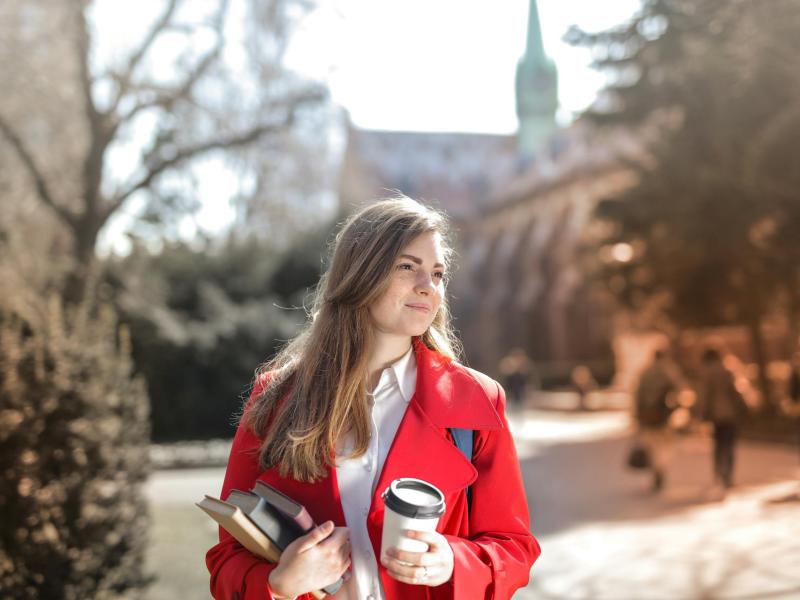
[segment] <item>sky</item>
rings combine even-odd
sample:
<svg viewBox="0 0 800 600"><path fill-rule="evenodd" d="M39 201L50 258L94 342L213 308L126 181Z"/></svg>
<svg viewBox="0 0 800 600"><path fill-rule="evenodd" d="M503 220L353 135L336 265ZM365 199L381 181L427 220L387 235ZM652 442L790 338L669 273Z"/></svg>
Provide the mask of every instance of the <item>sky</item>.
<svg viewBox="0 0 800 600"><path fill-rule="evenodd" d="M514 76L517 62L525 50L529 0L322 0L319 9L307 17L298 30L287 61L292 68L327 81L335 101L348 109L355 124L364 128L429 131L462 131L512 134L517 128L514 100ZM545 50L556 63L559 73L560 123L566 124L592 101L603 82L602 76L590 68L588 50L567 45L561 38L572 24L595 31L611 27L629 18L639 5L638 0L540 0L538 4Z"/></svg>
<svg viewBox="0 0 800 600"><path fill-rule="evenodd" d="M356 126L371 129L497 133L513 134L517 127L514 92L515 66L525 50L529 0L318 0L318 7L298 23L285 66L328 84L333 101L347 110ZM559 74L559 123L565 125L592 102L603 82L602 76L591 68L589 51L566 44L561 38L573 23L589 31L604 30L628 19L639 6L639 0L539 0L538 5L546 53L555 61ZM224 191L238 189L230 173L204 162L201 187L208 195L201 199L201 210L181 223L181 237L191 238L199 228L213 234L229 227L235 216ZM136 11L123 14L115 1L97 2L96 16L102 53L118 54L160 9L157 0L142 0ZM136 210L134 202L104 230L99 249L104 254L111 248L123 254L129 244L123 234ZM121 155L118 164L132 164L132 157Z"/></svg>

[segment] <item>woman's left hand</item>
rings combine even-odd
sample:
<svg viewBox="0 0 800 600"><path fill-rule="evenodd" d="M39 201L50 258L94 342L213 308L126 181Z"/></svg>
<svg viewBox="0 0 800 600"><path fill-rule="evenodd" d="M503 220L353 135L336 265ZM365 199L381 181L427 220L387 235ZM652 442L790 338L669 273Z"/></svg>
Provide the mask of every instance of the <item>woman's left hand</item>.
<svg viewBox="0 0 800 600"><path fill-rule="evenodd" d="M394 548L387 550L386 555L381 558L381 562L391 576L395 579L402 582L415 585L438 586L450 580L452 576L454 565L454 557L453 552L446 538L438 532L426 532L409 530L404 533L407 537L427 543L429 547L427 551L422 553L405 551Z"/></svg>

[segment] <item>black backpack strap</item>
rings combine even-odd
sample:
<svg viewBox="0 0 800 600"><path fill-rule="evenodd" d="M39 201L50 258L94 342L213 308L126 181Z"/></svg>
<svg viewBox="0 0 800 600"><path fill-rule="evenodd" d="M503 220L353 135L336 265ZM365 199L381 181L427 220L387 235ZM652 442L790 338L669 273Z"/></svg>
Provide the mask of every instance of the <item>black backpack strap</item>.
<svg viewBox="0 0 800 600"><path fill-rule="evenodd" d="M464 456L471 462L472 460L474 433L474 431L470 429L450 428L449 430L454 439L454 443ZM468 504L468 510L471 514L471 500L472 496L471 491L471 486L469 486L466 491Z"/></svg>

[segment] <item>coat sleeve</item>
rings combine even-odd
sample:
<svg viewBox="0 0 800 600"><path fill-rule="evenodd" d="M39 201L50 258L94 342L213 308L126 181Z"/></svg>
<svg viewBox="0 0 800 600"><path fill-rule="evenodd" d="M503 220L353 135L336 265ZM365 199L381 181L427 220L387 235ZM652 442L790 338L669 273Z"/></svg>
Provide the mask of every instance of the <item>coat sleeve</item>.
<svg viewBox="0 0 800 600"><path fill-rule="evenodd" d="M510 599L516 590L527 585L531 567L541 553L539 544L530 531L528 508L518 458L505 414L505 395L501 387L497 385L497 411L504 425L501 429L478 432L474 447L473 464L479 474L472 486L472 506L470 512L469 539L445 534L454 554L454 568L452 580L443 586L446 596L456 599L469 599L502 600Z"/></svg>
<svg viewBox="0 0 800 600"><path fill-rule="evenodd" d="M219 531L219 542L206 553L206 564L210 574L210 589L212 597L216 600L272 600L272 595L268 583L268 577L274 566L243 547L226 531L220 526ZM260 473L258 462L258 450L261 442L256 435L240 423L237 429L231 450L221 493L221 499L227 498L231 489L250 490L253 486ZM247 408L261 392L266 382L263 378L256 382L247 405Z"/></svg>

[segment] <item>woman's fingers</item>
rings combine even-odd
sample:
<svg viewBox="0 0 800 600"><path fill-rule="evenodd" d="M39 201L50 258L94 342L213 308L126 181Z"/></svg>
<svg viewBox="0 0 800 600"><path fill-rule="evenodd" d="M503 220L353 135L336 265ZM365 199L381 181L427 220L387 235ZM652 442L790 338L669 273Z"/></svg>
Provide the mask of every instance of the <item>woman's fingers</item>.
<svg viewBox="0 0 800 600"><path fill-rule="evenodd" d="M299 542L298 552L303 552L316 545L331 535L331 533L334 529L333 521L326 521L326 522L318 526L297 540Z"/></svg>
<svg viewBox="0 0 800 600"><path fill-rule="evenodd" d="M425 566L408 563L391 557L385 557L381 562L393 578L406 583L418 584L427 582L435 573L436 567L432 566Z"/></svg>
<svg viewBox="0 0 800 600"><path fill-rule="evenodd" d="M429 551L435 551L441 547L443 542L447 543L445 538L440 534L435 532L431 532L412 530L406 530L405 535L410 538L418 540L427 543L430 547Z"/></svg>
<svg viewBox="0 0 800 600"><path fill-rule="evenodd" d="M386 552L387 557L392 558L398 561L402 564L420 566L429 566L435 561L435 557L429 553L422 553L405 551L395 548L389 548Z"/></svg>
<svg viewBox="0 0 800 600"><path fill-rule="evenodd" d="M427 552L422 553L405 551L394 548L389 549L381 559L382 564L393 578L406 583L420 585L437 586L451 578L453 570L453 555L447 539L439 533L433 532L405 531L406 536L427 543L429 547Z"/></svg>
<svg viewBox="0 0 800 600"><path fill-rule="evenodd" d="M349 528L345 527L338 527L333 529L333 532L324 539L320 544L326 547L332 547L337 548L349 542Z"/></svg>

